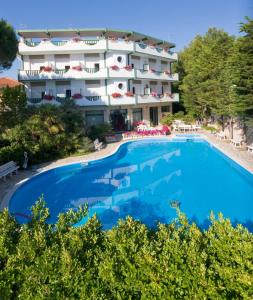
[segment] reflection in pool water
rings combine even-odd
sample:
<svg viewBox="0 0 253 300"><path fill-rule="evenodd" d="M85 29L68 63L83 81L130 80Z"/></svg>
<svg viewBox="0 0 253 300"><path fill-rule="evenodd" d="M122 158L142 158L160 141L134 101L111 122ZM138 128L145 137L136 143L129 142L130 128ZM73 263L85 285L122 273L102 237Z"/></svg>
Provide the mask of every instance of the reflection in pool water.
<svg viewBox="0 0 253 300"><path fill-rule="evenodd" d="M245 170L216 150L204 141L175 142L164 140L148 140L124 143L115 154L107 158L87 164L78 164L57 168L41 174L23 184L12 197L10 204L10 211L25 214L30 214L29 209L42 193L51 213L50 222L56 222L58 214L71 208L75 208L87 202L89 206L89 217L96 212L105 229L110 228L117 223L118 219L130 215L150 226L154 226L158 222L169 223L176 215L175 207L170 203L180 203L180 209L187 214L188 218L196 222L204 229L208 226L208 217L212 209L215 213L222 212L226 217L230 217L233 223L242 223L253 232L253 175ZM87 221L85 217L78 225Z"/></svg>

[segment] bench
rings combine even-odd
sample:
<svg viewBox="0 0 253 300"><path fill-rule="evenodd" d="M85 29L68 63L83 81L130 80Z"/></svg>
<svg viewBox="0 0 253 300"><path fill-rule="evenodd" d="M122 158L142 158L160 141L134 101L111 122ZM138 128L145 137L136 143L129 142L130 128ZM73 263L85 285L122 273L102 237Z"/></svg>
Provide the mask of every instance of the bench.
<svg viewBox="0 0 253 300"><path fill-rule="evenodd" d="M16 173L16 175L19 168L19 166L17 166L17 164L13 161L11 161L5 164L0 166L0 178L4 178L2 179L6 180L6 176L9 175L13 175L11 174Z"/></svg>

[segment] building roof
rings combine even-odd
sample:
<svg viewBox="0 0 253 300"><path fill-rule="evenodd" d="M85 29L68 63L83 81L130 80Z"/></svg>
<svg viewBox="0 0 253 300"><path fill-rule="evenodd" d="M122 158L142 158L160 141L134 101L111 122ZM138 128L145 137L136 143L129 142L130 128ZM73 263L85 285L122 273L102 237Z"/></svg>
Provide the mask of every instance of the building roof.
<svg viewBox="0 0 253 300"><path fill-rule="evenodd" d="M104 28L85 28L83 29L46 29L24 30L18 30L17 33L20 36L24 38L66 38L76 36L88 37L101 36L108 37L123 38L127 38L133 41L142 41L146 43L150 43L164 47L172 48L176 46L173 43L159 39L133 31L126 31Z"/></svg>
<svg viewBox="0 0 253 300"><path fill-rule="evenodd" d="M14 87L22 85L22 83L14 79L6 77L2 77L1 79L0 77L0 89L8 86L10 87Z"/></svg>

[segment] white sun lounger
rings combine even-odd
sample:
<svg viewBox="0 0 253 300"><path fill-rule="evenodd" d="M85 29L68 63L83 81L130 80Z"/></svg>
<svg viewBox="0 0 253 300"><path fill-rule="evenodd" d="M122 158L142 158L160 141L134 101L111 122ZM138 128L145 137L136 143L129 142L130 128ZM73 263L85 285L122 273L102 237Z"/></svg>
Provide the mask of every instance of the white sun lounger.
<svg viewBox="0 0 253 300"><path fill-rule="evenodd" d="M226 135L224 131L219 131L221 132L217 132L216 135L218 138L223 139L227 139Z"/></svg>
<svg viewBox="0 0 253 300"><path fill-rule="evenodd" d="M253 153L253 143L249 144L251 145L247 145L247 151Z"/></svg>
<svg viewBox="0 0 253 300"><path fill-rule="evenodd" d="M230 143L236 147L240 147L242 144L243 140L241 139L232 139L231 138Z"/></svg>

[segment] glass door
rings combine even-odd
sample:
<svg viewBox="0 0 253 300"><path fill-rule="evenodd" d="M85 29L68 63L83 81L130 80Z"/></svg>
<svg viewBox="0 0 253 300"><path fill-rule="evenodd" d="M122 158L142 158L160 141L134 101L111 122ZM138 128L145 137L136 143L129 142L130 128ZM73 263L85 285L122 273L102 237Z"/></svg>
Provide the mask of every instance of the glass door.
<svg viewBox="0 0 253 300"><path fill-rule="evenodd" d="M157 126L158 124L158 107L150 107L150 122L152 126Z"/></svg>

